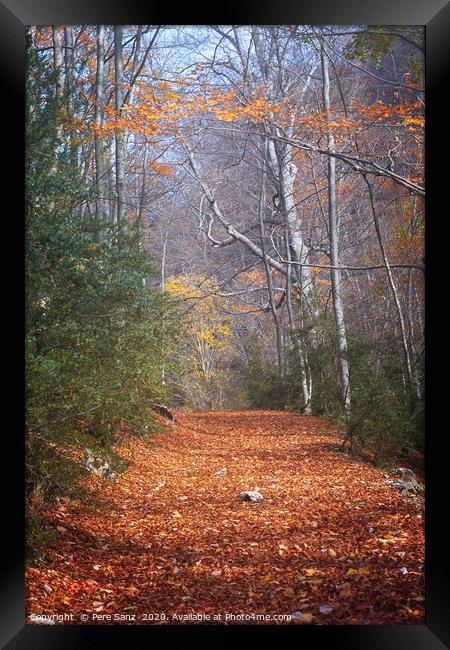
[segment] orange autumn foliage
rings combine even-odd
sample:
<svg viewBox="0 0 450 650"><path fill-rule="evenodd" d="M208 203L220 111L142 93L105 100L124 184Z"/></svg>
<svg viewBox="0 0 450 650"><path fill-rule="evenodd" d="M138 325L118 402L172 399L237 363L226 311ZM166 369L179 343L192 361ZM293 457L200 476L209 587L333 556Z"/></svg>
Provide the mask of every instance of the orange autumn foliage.
<svg viewBox="0 0 450 650"><path fill-rule="evenodd" d="M45 513L46 529L54 535L41 566L27 570L27 615L73 613L75 620L64 624L80 624L80 614L87 615L91 624L111 624L104 615L130 614L130 624L179 624L190 622L178 617L200 611L211 615L227 612L246 615L302 612L307 618L295 617L288 621L261 621L270 624L424 624L424 533L422 508L386 483L381 470L336 452L340 439L320 418L273 411L234 411L187 414L178 413L175 428L160 436L157 446L123 433L118 452L130 468L113 483L92 475L85 487L95 495L97 508L66 498ZM240 490L258 489L265 497L261 503L244 503L237 498ZM225 466L227 475L218 477L215 471Z"/></svg>

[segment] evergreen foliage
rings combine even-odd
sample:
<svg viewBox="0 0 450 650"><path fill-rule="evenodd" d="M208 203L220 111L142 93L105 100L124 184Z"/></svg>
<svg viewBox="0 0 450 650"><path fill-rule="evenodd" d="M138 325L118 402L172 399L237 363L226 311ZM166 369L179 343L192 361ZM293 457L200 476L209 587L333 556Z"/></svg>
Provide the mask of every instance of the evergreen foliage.
<svg viewBox="0 0 450 650"><path fill-rule="evenodd" d="M175 335L176 310L171 299L151 288L145 281L153 272L147 255L142 248L138 234L128 223L99 223L87 208L87 200L95 201L95 190L87 188L79 173L55 139L58 115L52 100L53 77L38 59L29 60L27 128L26 205L26 416L27 438L27 494L30 505L57 495L71 494L83 472L84 463L75 461L67 449L91 449L114 458L112 445L116 431L122 422L136 434L147 434L156 428L151 416L151 405L169 398L162 376L172 363L164 354Z"/></svg>
<svg viewBox="0 0 450 650"><path fill-rule="evenodd" d="M245 379L245 386L247 393L250 407L259 408L281 409L285 407L286 389L286 383L279 375L275 364L269 362L264 357L260 343L254 335L250 340L249 347L250 351L247 371Z"/></svg>
<svg viewBox="0 0 450 650"><path fill-rule="evenodd" d="M314 323L316 344L311 345L311 338L306 331L296 333L288 358L288 371L282 379L278 374L276 366L264 358L261 345L257 338L252 339L245 385L250 405L257 408L286 408L301 412L303 407L299 386L299 360L294 341L301 340L304 347L308 342L308 359L313 385L312 414L323 416L344 434L344 447L351 453L357 456L369 453L376 463L389 465L404 448L424 449L424 403L418 399L412 409L405 383L400 346L398 341L387 339L381 344L349 336L348 358L352 383L352 409L347 412L343 409L338 383L338 359L335 323L333 319L317 318Z"/></svg>
<svg viewBox="0 0 450 650"><path fill-rule="evenodd" d="M367 341L351 340L349 357L352 374L352 408L350 412L341 414L333 413L330 419L345 429L345 442L352 453L358 455L368 451L377 463L388 465L395 461L395 457L403 448L414 448L423 451L424 443L424 405L422 400L417 399L412 409L405 381L401 353L398 341L386 339L383 344L374 345Z"/></svg>

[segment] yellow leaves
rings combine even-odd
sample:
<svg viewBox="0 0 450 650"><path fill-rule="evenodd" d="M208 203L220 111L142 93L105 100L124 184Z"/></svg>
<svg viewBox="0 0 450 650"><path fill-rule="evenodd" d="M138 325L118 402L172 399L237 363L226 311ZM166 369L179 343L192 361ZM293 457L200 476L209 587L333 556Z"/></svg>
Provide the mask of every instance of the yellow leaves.
<svg viewBox="0 0 450 650"><path fill-rule="evenodd" d="M310 568L308 569L304 569L304 570L308 576L313 576L321 573L320 571L314 568Z"/></svg>
<svg viewBox="0 0 450 650"><path fill-rule="evenodd" d="M235 121L237 118L236 113L232 113L231 111L221 111L216 113L216 116L219 120L229 122Z"/></svg>
<svg viewBox="0 0 450 650"><path fill-rule="evenodd" d="M166 282L165 287L166 292L173 297L180 298L184 300L199 299L206 296L205 291L212 290L213 286L212 283L201 276L186 275L171 276Z"/></svg>
<svg viewBox="0 0 450 650"><path fill-rule="evenodd" d="M406 124L410 124L414 125L419 126L423 129L425 121L423 117L418 118L414 118L414 117L409 116L404 119L404 123Z"/></svg>
<svg viewBox="0 0 450 650"><path fill-rule="evenodd" d="M204 331L199 331L197 334L197 338L198 340L211 345L214 343L214 335L212 331L208 330L202 330Z"/></svg>
<svg viewBox="0 0 450 650"><path fill-rule="evenodd" d="M165 287L167 293L181 302L185 302L188 309L186 335L183 340L183 347L188 356L188 362L192 367L192 374L200 378L205 377L210 378L219 356L230 348L231 330L229 326L230 316L223 308L226 303L225 298L217 295L218 287L211 279L204 276L186 274L171 277L167 281Z"/></svg>
<svg viewBox="0 0 450 650"><path fill-rule="evenodd" d="M83 120L77 117L74 117L68 114L63 114L65 115L61 115L61 119L63 122L63 127L66 132L72 133L72 142L74 139L74 132L78 132L80 133L87 130L88 126Z"/></svg>
<svg viewBox="0 0 450 650"><path fill-rule="evenodd" d="M172 514L172 518L176 519L181 518L182 518L182 516L178 511L174 511Z"/></svg>
<svg viewBox="0 0 450 650"><path fill-rule="evenodd" d="M352 594L351 587L351 583L347 582L342 585L342 586L339 592L339 597L343 599L350 597Z"/></svg>
<svg viewBox="0 0 450 650"><path fill-rule="evenodd" d="M268 574L264 576L262 580L263 580L263 582L267 584L268 583L270 582L272 578L271 575Z"/></svg>
<svg viewBox="0 0 450 650"><path fill-rule="evenodd" d="M310 624L313 622L314 616L310 613L302 613L301 618L300 617L301 622L306 624Z"/></svg>
<svg viewBox="0 0 450 650"><path fill-rule="evenodd" d="M230 93L217 98L210 99L206 111L214 113L218 120L229 122L237 121L245 119L249 119L255 123L261 123L268 119L273 119L280 111L283 105L279 102L270 102L264 97L259 96L255 94L248 99L246 105L236 102L236 96ZM215 106L220 103L220 107Z"/></svg>
<svg viewBox="0 0 450 650"><path fill-rule="evenodd" d="M368 107L362 104L360 100L354 100L352 104L352 110L364 119L372 121L387 121L396 124L409 126L409 130L416 130L423 129L424 125L423 106L419 101L404 100L404 102L395 104L386 103L382 100L377 100Z"/></svg>
<svg viewBox="0 0 450 650"><path fill-rule="evenodd" d="M370 569L367 567L363 567L359 568L349 568L347 572L347 575L351 576L352 575L365 575L370 574Z"/></svg>
<svg viewBox="0 0 450 650"><path fill-rule="evenodd" d="M301 128L310 131L317 131L324 133L331 130L336 137L338 134L347 135L351 132L360 130L362 126L357 120L336 114L334 114L330 110L326 111L316 111L299 116L296 116L294 122L297 129Z"/></svg>
<svg viewBox="0 0 450 650"><path fill-rule="evenodd" d="M266 278L260 269L253 269L242 273L241 272L240 277L243 282L247 284L252 284L256 286L264 286L266 283Z"/></svg>
<svg viewBox="0 0 450 650"><path fill-rule="evenodd" d="M331 557L335 558L337 554L335 550L331 548L329 550L328 548L328 553L330 556Z"/></svg>

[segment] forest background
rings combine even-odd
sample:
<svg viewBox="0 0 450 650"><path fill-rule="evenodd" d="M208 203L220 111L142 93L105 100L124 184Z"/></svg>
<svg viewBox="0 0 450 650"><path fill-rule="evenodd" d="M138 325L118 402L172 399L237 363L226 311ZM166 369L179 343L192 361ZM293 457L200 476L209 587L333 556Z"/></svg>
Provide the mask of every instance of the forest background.
<svg viewBox="0 0 450 650"><path fill-rule="evenodd" d="M423 28L411 26L63 26L27 28L26 272L27 504L31 532L44 501L73 491L85 467L60 449L90 450L114 459L114 441L122 429L147 437L158 427L151 408L161 402L187 410L271 408L324 415L343 432L346 445L354 454L369 453L375 462L386 463L402 450L423 449L424 283L424 113Z"/></svg>

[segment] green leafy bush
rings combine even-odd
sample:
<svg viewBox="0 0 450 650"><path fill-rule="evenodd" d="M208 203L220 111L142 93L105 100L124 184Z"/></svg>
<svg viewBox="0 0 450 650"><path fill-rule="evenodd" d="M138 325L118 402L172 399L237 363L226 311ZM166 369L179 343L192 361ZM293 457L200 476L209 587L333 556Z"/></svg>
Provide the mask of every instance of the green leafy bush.
<svg viewBox="0 0 450 650"><path fill-rule="evenodd" d="M292 341L288 356L288 369L286 381L289 405L295 410L302 410L303 404L303 399L300 395L300 364L298 350L298 345L306 352L308 361L308 372L311 378L312 385L311 410L315 415L323 415L341 410L341 403L338 382L338 370L337 337L334 319L320 317L316 317L305 329L294 332L291 337Z"/></svg>
<svg viewBox="0 0 450 650"><path fill-rule="evenodd" d="M424 432L423 403L419 398L412 410L404 382L402 359L396 340L387 340L382 344L374 345L362 340L351 340L349 348L349 358L352 386L352 403L350 413L331 414L331 420L340 425L345 432L345 445L355 456L369 451L378 464L386 465L395 462L395 458L403 448L423 448Z"/></svg>
<svg viewBox="0 0 450 650"><path fill-rule="evenodd" d="M260 345L257 339L253 337L250 343L250 356L245 381L245 386L248 397L250 407L261 408L281 409L285 407L286 393L286 386L284 380L279 376L277 367L264 359Z"/></svg>
<svg viewBox="0 0 450 650"><path fill-rule="evenodd" d="M45 499L35 499L36 503L60 494L71 494L84 467L54 450L77 446L111 454L116 430L123 421L136 434L147 434L157 427L151 415L151 405L168 398L168 390L162 378L172 364L167 352L174 337L179 316L171 299L152 288L146 282L153 272L148 256L142 248L137 230L128 223L100 223L87 207L95 201L93 190L86 187L78 171L55 145L55 116L52 104L52 81L35 59L29 79L27 96L34 109L27 111L26 187L26 424L28 432L27 445L27 494L33 502L32 495L44 491Z"/></svg>

